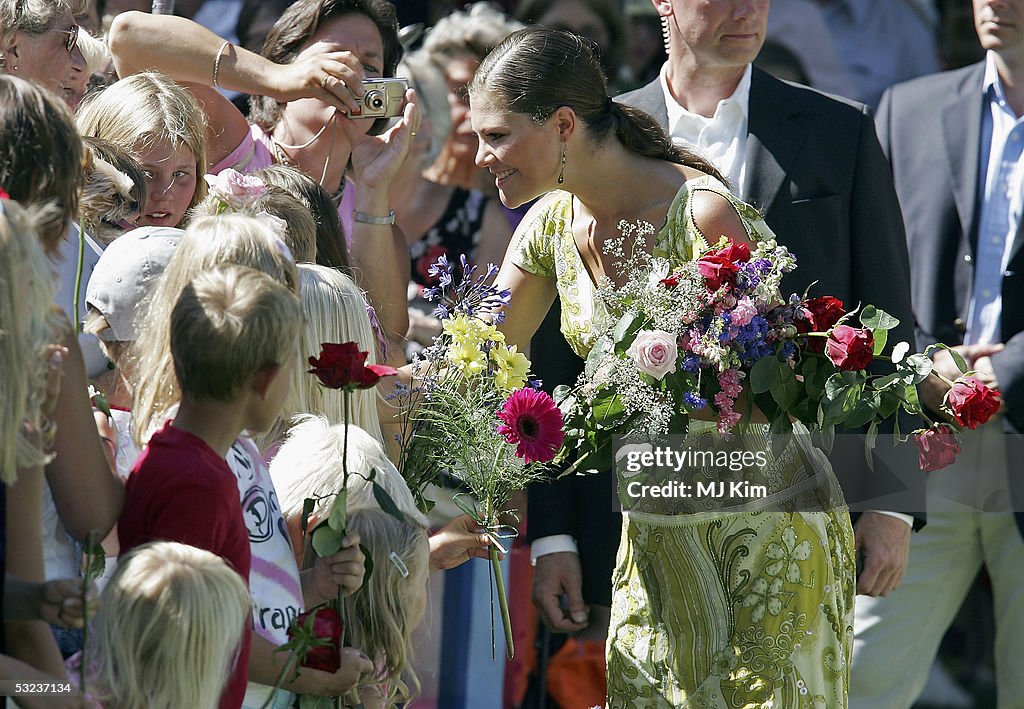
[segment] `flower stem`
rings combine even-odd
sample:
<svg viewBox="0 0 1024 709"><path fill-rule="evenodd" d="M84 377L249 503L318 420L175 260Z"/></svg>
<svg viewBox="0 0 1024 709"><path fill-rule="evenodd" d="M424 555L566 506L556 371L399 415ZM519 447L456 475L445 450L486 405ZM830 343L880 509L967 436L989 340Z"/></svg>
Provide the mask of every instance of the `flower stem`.
<svg viewBox="0 0 1024 709"><path fill-rule="evenodd" d="M490 559L494 573L501 616L505 639L507 660L512 660L514 656L514 645L508 603L505 591L502 573L497 549L492 546L489 551Z"/></svg>
<svg viewBox="0 0 1024 709"><path fill-rule="evenodd" d="M293 649L289 654L284 666L276 678L275 683L270 694L259 709L267 709L273 705L274 700L293 664L296 659L296 654Z"/></svg>

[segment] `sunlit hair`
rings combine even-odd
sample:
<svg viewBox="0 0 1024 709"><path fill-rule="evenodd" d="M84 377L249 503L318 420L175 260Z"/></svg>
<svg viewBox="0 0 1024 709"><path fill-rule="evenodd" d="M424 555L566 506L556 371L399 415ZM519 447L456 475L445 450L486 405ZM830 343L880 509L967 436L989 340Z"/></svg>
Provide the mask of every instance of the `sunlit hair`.
<svg viewBox="0 0 1024 709"><path fill-rule="evenodd" d="M88 676L90 693L109 707L145 707L149 709L214 709L237 660L239 646L250 616L251 600L243 579L214 553L174 542L154 542L131 550L122 559L102 595L102 604L90 628Z"/></svg>
<svg viewBox="0 0 1024 709"><path fill-rule="evenodd" d="M209 400L229 401L236 397L255 374L269 367L281 367L293 356L301 324L301 306L295 293L266 274L244 266L223 264L199 274L184 288L171 313L170 344L175 373L183 398L194 401Z"/></svg>
<svg viewBox="0 0 1024 709"><path fill-rule="evenodd" d="M183 145L191 150L196 160L196 188L189 206L196 206L206 195L206 184L202 177L207 172L206 115L190 92L164 75L150 70L123 78L101 91L87 95L77 111L77 125L82 134L105 139L136 156L163 142L176 147Z"/></svg>
<svg viewBox="0 0 1024 709"><path fill-rule="evenodd" d="M35 212L47 205L55 206L37 216L37 232L47 253L55 254L68 230L69 222L76 218L82 181L83 146L70 112L64 102L46 90L30 82L15 76L0 74L0 186L25 207Z"/></svg>
<svg viewBox="0 0 1024 709"><path fill-rule="evenodd" d="M317 182L299 169L287 165L274 164L250 174L261 178L268 185L279 187L301 200L311 213L316 225L316 263L339 269L349 275L353 275L349 259L347 243L338 215L337 209L326 190Z"/></svg>
<svg viewBox="0 0 1024 709"><path fill-rule="evenodd" d="M582 0L582 4L599 18L608 33L608 44L599 48L601 52L601 61L606 73L618 67L624 43L625 25L621 3L617 0ZM515 17L524 23L539 24L547 13L557 6L557 0L520 0L515 8Z"/></svg>
<svg viewBox="0 0 1024 709"><path fill-rule="evenodd" d="M239 264L264 272L297 294L298 276L294 262L290 259L282 242L265 223L255 218L237 214L195 219L185 231L167 268L152 292L148 304L137 321L143 325L136 343L135 354L138 364L135 372L133 413L137 440L140 446L148 439L148 433L163 423L160 419L181 397L170 352L170 314L184 287L200 272L223 263Z"/></svg>
<svg viewBox="0 0 1024 709"><path fill-rule="evenodd" d="M84 12L87 0L0 0L0 52L4 51L9 45L15 33L20 32L33 35L39 35L52 28L57 21L67 12L76 15Z"/></svg>
<svg viewBox="0 0 1024 709"><path fill-rule="evenodd" d="M596 143L612 132L625 148L637 154L689 166L724 180L716 168L691 150L675 145L653 118L644 111L612 101L608 96L606 80L592 43L570 32L539 26L530 26L514 33L501 42L482 62L469 86L471 105L474 97L487 96L500 108L530 117L535 124L542 125L561 107L570 107Z"/></svg>
<svg viewBox="0 0 1024 709"><path fill-rule="evenodd" d="M422 47L435 61L444 62L446 59L468 54L480 61L509 34L523 27L522 23L508 16L490 2L476 2L466 9L449 13L442 18L427 32Z"/></svg>
<svg viewBox="0 0 1024 709"><path fill-rule="evenodd" d="M343 456L346 428L344 424L332 424L323 416L304 416L298 418L295 425L288 431L286 440L271 462L270 470L283 516L289 520L302 515L305 498L318 499L313 515L321 519L326 517L335 494L341 487L343 478L342 459L347 460L350 475L347 503L352 508L376 505L371 486L364 478L376 469L375 481L384 488L401 511L418 525L426 526L428 520L417 508L413 496L401 475L386 455L379 441L358 426L348 426L347 456Z"/></svg>
<svg viewBox="0 0 1024 709"><path fill-rule="evenodd" d="M285 221L286 229L283 238L297 262L315 263L317 255L317 229L313 216L307 206L298 198L286 190L267 184L267 191L262 197L256 198L241 213L252 215L265 212ZM224 203L213 194L209 195L191 211L190 219L216 215Z"/></svg>
<svg viewBox="0 0 1024 709"><path fill-rule="evenodd" d="M387 688L386 704L390 706L410 701L419 693L420 684L412 665L412 634L422 618L422 613L413 618L411 610L414 594L424 594L429 556L426 528L407 518L400 520L376 507L356 508L350 507L347 531L357 533L374 561L373 572L345 604L343 617L348 641L365 652L378 669L375 679ZM404 565L407 575L400 570L399 562ZM392 553L399 561L391 560Z"/></svg>
<svg viewBox="0 0 1024 709"><path fill-rule="evenodd" d="M35 231L35 225L28 213L12 200L0 200L0 403L0 481L6 484L14 483L18 468L42 464L47 460L42 451L22 435L22 423L27 422L38 429L40 422L40 404L45 391L46 364L42 357L43 347L53 338L55 321L50 311L54 296L54 277Z"/></svg>
<svg viewBox="0 0 1024 709"><path fill-rule="evenodd" d="M396 12L393 4L387 0L297 0L286 9L267 35L262 52L263 56L276 63L284 64L293 62L318 29L333 19L352 14L360 14L367 17L375 24L381 35L383 48L383 77L392 77L403 52L398 37L398 26ZM271 131L281 118L280 103L274 98L266 96L251 96L249 119L267 132ZM383 132L390 119L381 118L375 121L370 132L375 134Z"/></svg>
<svg viewBox="0 0 1024 709"><path fill-rule="evenodd" d="M308 264L299 264L300 295L305 321L300 337L296 365L292 370L291 385L288 396L275 423L266 435L255 440L259 447L265 449L283 438L295 415L312 414L323 416L332 423L344 423L344 397L341 391L323 387L314 375L309 374L308 356L319 356L321 343L355 342L361 351L368 352L367 363L378 364L375 341L366 309L367 305L363 292L349 277L332 268ZM378 394L376 388L353 391L349 404L350 422L371 434L379 443L383 443L376 402Z"/></svg>
<svg viewBox="0 0 1024 709"><path fill-rule="evenodd" d="M430 146L420 158L421 170L433 164L442 149L451 129L451 116L448 100L448 87L444 71L428 52L421 49L407 54L399 65L398 74L409 79L411 87L416 90L424 124L430 124Z"/></svg>

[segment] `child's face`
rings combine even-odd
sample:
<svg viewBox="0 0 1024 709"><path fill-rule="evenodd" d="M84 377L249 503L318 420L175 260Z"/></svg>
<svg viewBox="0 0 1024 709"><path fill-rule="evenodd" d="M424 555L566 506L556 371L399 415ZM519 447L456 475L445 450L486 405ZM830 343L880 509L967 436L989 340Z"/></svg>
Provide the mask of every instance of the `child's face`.
<svg viewBox="0 0 1024 709"><path fill-rule="evenodd" d="M406 588L405 599L410 631L416 628L422 620L425 612L427 601L427 588L429 561L429 544L425 533L421 538L417 553L419 557L414 572L410 575L409 584Z"/></svg>
<svg viewBox="0 0 1024 709"><path fill-rule="evenodd" d="M147 148L136 148L135 155L146 175L146 212L138 220L139 226L154 226L177 227L182 220L194 197L198 178L197 173L196 156L186 144L173 145L167 141L160 140Z"/></svg>
<svg viewBox="0 0 1024 709"><path fill-rule="evenodd" d="M266 431L272 425L281 409L289 392L291 376L295 363L295 357L287 357L285 362L279 367L268 387L265 396L253 412L253 421L247 423L247 429L252 432Z"/></svg>

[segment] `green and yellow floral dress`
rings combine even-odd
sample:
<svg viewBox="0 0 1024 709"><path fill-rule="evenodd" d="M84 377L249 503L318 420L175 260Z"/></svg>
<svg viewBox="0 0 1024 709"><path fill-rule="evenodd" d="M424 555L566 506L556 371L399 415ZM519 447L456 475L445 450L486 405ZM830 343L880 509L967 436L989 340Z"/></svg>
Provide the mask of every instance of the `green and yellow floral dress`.
<svg viewBox="0 0 1024 709"><path fill-rule="evenodd" d="M848 513L827 460L799 434L781 452L773 452L765 425L738 426L744 447L762 453L768 464L743 472L748 482L765 486L767 496L731 507L671 504L659 499L624 507L622 538L617 557L607 652L608 707L825 708L846 707L855 581L853 537ZM572 194L561 192L550 195L544 209L527 226L515 247L514 263L530 273L555 279L561 301L563 335L577 353L585 358L597 335L594 324L606 316L571 232ZM773 236L758 213L709 176L685 182L674 199L654 244L655 254L690 260L706 247L687 205L696 190L713 190L732 202L752 241ZM699 450L703 436L717 437L713 423L692 421L686 434L687 445ZM715 480L707 471L696 470L697 479ZM620 498L627 481L620 472Z"/></svg>

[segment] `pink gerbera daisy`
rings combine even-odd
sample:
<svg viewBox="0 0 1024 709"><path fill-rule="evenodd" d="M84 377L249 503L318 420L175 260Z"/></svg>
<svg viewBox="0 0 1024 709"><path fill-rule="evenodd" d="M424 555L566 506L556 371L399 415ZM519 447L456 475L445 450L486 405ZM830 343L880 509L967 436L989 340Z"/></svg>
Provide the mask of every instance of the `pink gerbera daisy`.
<svg viewBox="0 0 1024 709"><path fill-rule="evenodd" d="M565 437L562 414L548 393L528 388L513 391L497 415L503 422L497 429L498 433L504 436L507 442L517 444L516 455L528 463L550 461L561 446Z"/></svg>

